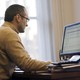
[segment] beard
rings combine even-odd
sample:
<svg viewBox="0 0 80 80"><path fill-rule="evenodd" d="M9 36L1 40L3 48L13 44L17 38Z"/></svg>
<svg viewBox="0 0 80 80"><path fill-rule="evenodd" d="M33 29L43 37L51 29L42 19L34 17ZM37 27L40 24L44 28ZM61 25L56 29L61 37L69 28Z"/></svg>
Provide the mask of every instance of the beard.
<svg viewBox="0 0 80 80"><path fill-rule="evenodd" d="M24 33L25 29L25 26L22 24L21 23L18 27L19 34L20 33Z"/></svg>

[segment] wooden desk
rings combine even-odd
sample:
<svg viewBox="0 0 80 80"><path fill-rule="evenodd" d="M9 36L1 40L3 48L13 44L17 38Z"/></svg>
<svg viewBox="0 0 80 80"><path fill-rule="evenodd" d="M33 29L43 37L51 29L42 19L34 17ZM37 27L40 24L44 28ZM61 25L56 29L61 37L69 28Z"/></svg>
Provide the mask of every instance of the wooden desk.
<svg viewBox="0 0 80 80"><path fill-rule="evenodd" d="M12 80L80 80L80 71L59 71L57 72L51 72L53 73L45 72L34 72L30 73L20 72L14 72L12 79L13 78Z"/></svg>

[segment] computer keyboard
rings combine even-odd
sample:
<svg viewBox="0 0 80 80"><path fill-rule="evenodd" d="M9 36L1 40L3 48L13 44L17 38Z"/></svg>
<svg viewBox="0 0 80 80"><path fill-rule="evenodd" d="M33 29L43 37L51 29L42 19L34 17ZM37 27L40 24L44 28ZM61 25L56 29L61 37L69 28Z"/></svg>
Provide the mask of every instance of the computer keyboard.
<svg viewBox="0 0 80 80"><path fill-rule="evenodd" d="M58 62L53 62L53 65L57 65L68 64L74 64L79 62L76 61L62 61Z"/></svg>
<svg viewBox="0 0 80 80"><path fill-rule="evenodd" d="M80 61L80 55L75 55L70 58L70 59L58 62L53 62L54 65L58 65L67 64L72 64L79 63Z"/></svg>

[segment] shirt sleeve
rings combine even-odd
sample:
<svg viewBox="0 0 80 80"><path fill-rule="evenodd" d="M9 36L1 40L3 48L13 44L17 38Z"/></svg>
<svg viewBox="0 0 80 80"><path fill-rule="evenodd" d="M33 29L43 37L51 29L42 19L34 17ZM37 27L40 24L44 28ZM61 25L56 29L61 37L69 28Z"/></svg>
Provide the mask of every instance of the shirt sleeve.
<svg viewBox="0 0 80 80"><path fill-rule="evenodd" d="M28 53L25 49L21 42L21 41L18 34L16 33L11 33L7 34L7 36L5 38L5 47L7 54L13 63L14 63L23 70L25 71L38 70L46 70L47 69L47 65L51 63L52 62L47 62L41 61L34 59L31 58Z"/></svg>

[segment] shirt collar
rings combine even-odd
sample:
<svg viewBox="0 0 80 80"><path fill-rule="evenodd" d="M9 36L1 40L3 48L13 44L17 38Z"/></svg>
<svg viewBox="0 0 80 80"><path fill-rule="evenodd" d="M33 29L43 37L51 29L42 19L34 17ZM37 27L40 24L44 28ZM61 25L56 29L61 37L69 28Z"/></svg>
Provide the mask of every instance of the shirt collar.
<svg viewBox="0 0 80 80"><path fill-rule="evenodd" d="M15 32L19 33L19 32L16 26L15 26L10 22L5 21L3 25L1 26L9 27L15 31Z"/></svg>

